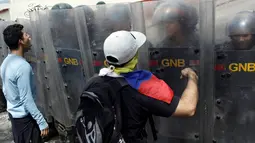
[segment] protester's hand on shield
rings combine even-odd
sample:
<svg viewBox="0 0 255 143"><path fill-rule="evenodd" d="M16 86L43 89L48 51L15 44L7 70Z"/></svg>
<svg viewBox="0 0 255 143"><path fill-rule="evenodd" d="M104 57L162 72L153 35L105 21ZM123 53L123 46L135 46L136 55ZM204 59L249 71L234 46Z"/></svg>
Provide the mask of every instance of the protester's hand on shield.
<svg viewBox="0 0 255 143"><path fill-rule="evenodd" d="M42 130L41 131L41 136L44 137L48 135L49 131L49 127L46 128Z"/></svg>
<svg viewBox="0 0 255 143"><path fill-rule="evenodd" d="M182 70L181 73L181 78L184 77L188 77L190 79L198 80L198 77L194 70L190 68L186 68Z"/></svg>

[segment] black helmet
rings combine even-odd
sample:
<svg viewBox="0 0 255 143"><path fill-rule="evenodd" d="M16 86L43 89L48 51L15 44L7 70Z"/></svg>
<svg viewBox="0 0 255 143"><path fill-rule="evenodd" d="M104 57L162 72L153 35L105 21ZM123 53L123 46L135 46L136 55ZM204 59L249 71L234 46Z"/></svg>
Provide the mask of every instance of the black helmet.
<svg viewBox="0 0 255 143"><path fill-rule="evenodd" d="M96 5L102 5L107 4L103 1L99 1Z"/></svg>
<svg viewBox="0 0 255 143"><path fill-rule="evenodd" d="M167 2L163 1L165 2L160 3L156 8L153 15L152 22L153 24L166 23L174 21L179 21L182 26L187 28L190 29L195 29L196 26L198 22L198 17L197 12L195 8L183 2Z"/></svg>
<svg viewBox="0 0 255 143"><path fill-rule="evenodd" d="M61 20L66 19L69 15L70 12L68 11L73 8L72 6L66 3L57 3L59 4L55 4L51 9L50 14L50 19L57 19L59 20L55 20L53 21L57 21L61 23Z"/></svg>
<svg viewBox="0 0 255 143"><path fill-rule="evenodd" d="M227 27L227 32L228 36L239 35L251 34L255 34L255 16L254 12L250 11L243 11L238 13L237 13L235 17L230 21Z"/></svg>
<svg viewBox="0 0 255 143"><path fill-rule="evenodd" d="M227 27L227 33L230 38L231 38L231 42L233 46L234 49L239 50L248 50L252 49L255 44L255 36L254 38L255 30L255 17L254 12L250 11L243 11L238 13L237 13L234 18L230 21Z"/></svg>
<svg viewBox="0 0 255 143"><path fill-rule="evenodd" d="M70 4L64 3L57 3L59 4L55 4L51 9L51 10L62 9L72 9L73 8Z"/></svg>
<svg viewBox="0 0 255 143"><path fill-rule="evenodd" d="M53 28L56 33L57 29L59 31L64 27L68 29L71 29L71 26L74 20L74 15L72 10L73 8L72 6L66 3L58 3L53 6L49 12L49 20L51 28ZM59 26L60 24L61 26L61 27Z"/></svg>

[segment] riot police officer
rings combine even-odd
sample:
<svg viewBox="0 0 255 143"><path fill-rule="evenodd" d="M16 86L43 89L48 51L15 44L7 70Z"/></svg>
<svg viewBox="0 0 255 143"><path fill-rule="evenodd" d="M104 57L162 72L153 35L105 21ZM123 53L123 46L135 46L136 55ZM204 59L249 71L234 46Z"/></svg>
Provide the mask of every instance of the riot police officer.
<svg viewBox="0 0 255 143"><path fill-rule="evenodd" d="M96 14L97 15L96 20L96 30L93 36L93 39L97 39L95 41L94 47L93 45L92 48L97 48L102 49L103 43L107 36L108 36L113 32L121 30L125 30L130 31L131 29L131 24L130 11L128 5L124 4L115 4L111 6L103 9L106 11L98 10ZM106 5L102 5L102 7L104 6Z"/></svg>
<svg viewBox="0 0 255 143"><path fill-rule="evenodd" d="M79 7L83 8L85 16L86 22L86 24L88 32L90 43L92 46L95 41L93 37L93 33L95 32L95 16L94 12L92 8L86 5L80 5L78 6L77 7L77 8L81 8Z"/></svg>
<svg viewBox="0 0 255 143"><path fill-rule="evenodd" d="M107 27L110 33L117 31L122 30L130 31L131 29L131 24L130 11L128 5L122 4L116 4L114 5L108 9L107 9L106 13L106 17Z"/></svg>
<svg viewBox="0 0 255 143"><path fill-rule="evenodd" d="M70 4L66 3L59 3L55 5L54 5L49 13L49 22L45 23L49 23L48 28L50 28L50 34L52 39L53 45L56 51L58 50L62 52L62 54L57 54L58 58L61 57L62 59L63 53L68 53L65 56L69 54L69 53L64 50L67 49L70 51L73 51L77 49L79 49L79 44L78 40L77 35L74 19L74 12L70 9L74 9L73 8ZM58 116L55 112L50 109L50 111L52 111L51 115L53 116L56 121L54 122L54 126L55 126L60 136L60 140L63 141L68 142L72 142L74 139L73 135L69 133L68 129L64 130L69 134L65 136L62 130L59 130L59 124L63 124L63 122L59 121L57 121ZM51 99L55 102L48 101L47 99L47 102L51 102L48 104L54 104L59 106L60 107L60 104L65 104L63 103L58 103L61 101L54 101L56 99L52 98L48 98ZM58 106L52 107L52 108L57 111L61 111L61 108L56 108ZM60 94L60 91L56 91L57 94ZM61 71L63 74L63 67ZM53 62L51 61L49 60L49 62ZM44 53L47 54L49 53ZM69 113L64 113L67 114ZM64 126L66 125L61 125Z"/></svg>
<svg viewBox="0 0 255 143"><path fill-rule="evenodd" d="M72 9L72 6L66 3L60 3L56 4L51 8L52 10L63 9Z"/></svg>
<svg viewBox="0 0 255 143"><path fill-rule="evenodd" d="M49 17L50 21L52 39L53 41L54 47L77 47L79 46L77 40L77 33L73 32L69 32L72 30L75 30L74 21L74 15L72 11L63 10L66 9L70 9L74 8L70 5L66 3L59 3L55 5L51 9ZM68 29L69 30L64 30L64 29Z"/></svg>
<svg viewBox="0 0 255 143"><path fill-rule="evenodd" d="M237 13L234 18L230 21L228 27L227 25L228 36L229 36L231 40L230 47L228 48L239 50L249 50L253 48L254 48L255 42L255 16L254 12L248 11L243 11L238 13Z"/></svg>
<svg viewBox="0 0 255 143"><path fill-rule="evenodd" d="M166 39L165 37L163 41L161 41L157 48L162 48L172 46L198 46L198 37L196 33L196 26L198 22L198 16L195 8L184 3L180 2L163 2L157 6L155 11L153 15L153 25L158 24L156 25L160 24L163 30L166 31Z"/></svg>
<svg viewBox="0 0 255 143"><path fill-rule="evenodd" d="M239 70L235 70L230 66L235 63L239 63L239 67L247 63L254 61L254 56L253 51L255 44L254 33L255 35L255 17L254 12L250 11L240 11L229 21L227 26L225 27L227 31L227 36L231 39L222 44L216 45L216 65L223 65L225 68L216 68L215 75L215 86L216 90L215 98L217 102L216 106L216 110L215 131L219 133L216 138L220 141L217 142L228 142L232 141L239 142L249 142L254 140L254 136L252 131L254 130L254 117L255 113L254 102L255 99L253 95L254 93L254 87L253 76L250 71L240 68Z"/></svg>

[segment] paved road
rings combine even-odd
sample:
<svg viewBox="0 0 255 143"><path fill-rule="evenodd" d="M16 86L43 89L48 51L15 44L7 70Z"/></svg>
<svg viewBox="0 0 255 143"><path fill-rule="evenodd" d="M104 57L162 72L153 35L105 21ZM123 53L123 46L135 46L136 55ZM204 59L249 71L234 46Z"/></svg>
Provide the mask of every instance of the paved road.
<svg viewBox="0 0 255 143"><path fill-rule="evenodd" d="M0 114L0 143L14 143L13 141L11 129L11 124L9 120L8 119L8 114L5 112L1 113ZM45 143L58 143L58 137L52 139L48 142Z"/></svg>
<svg viewBox="0 0 255 143"><path fill-rule="evenodd" d="M12 141L11 125L11 124L8 120L8 116L6 112L4 113L0 113L0 143L11 143Z"/></svg>

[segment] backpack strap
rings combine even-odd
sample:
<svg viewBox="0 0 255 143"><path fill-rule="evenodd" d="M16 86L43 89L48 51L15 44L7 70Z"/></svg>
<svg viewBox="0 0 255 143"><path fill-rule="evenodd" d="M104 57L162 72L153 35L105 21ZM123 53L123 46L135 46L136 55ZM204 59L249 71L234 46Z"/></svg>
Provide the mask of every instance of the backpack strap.
<svg viewBox="0 0 255 143"><path fill-rule="evenodd" d="M114 103L113 102L114 106L113 109L116 114L115 119L116 123L115 121L114 129L111 140L111 142L123 142L121 141L123 138L120 132L121 132L122 128L122 120L121 103L121 90L130 85L128 83L125 79L126 78L116 78L114 79L108 83L109 85L109 86L114 94L115 98L116 96Z"/></svg>
<svg viewBox="0 0 255 143"><path fill-rule="evenodd" d="M87 80L89 81L86 81L86 83L84 87L83 91L86 91L92 84L96 82L103 81L103 80L100 76L96 75L92 76L92 77Z"/></svg>

